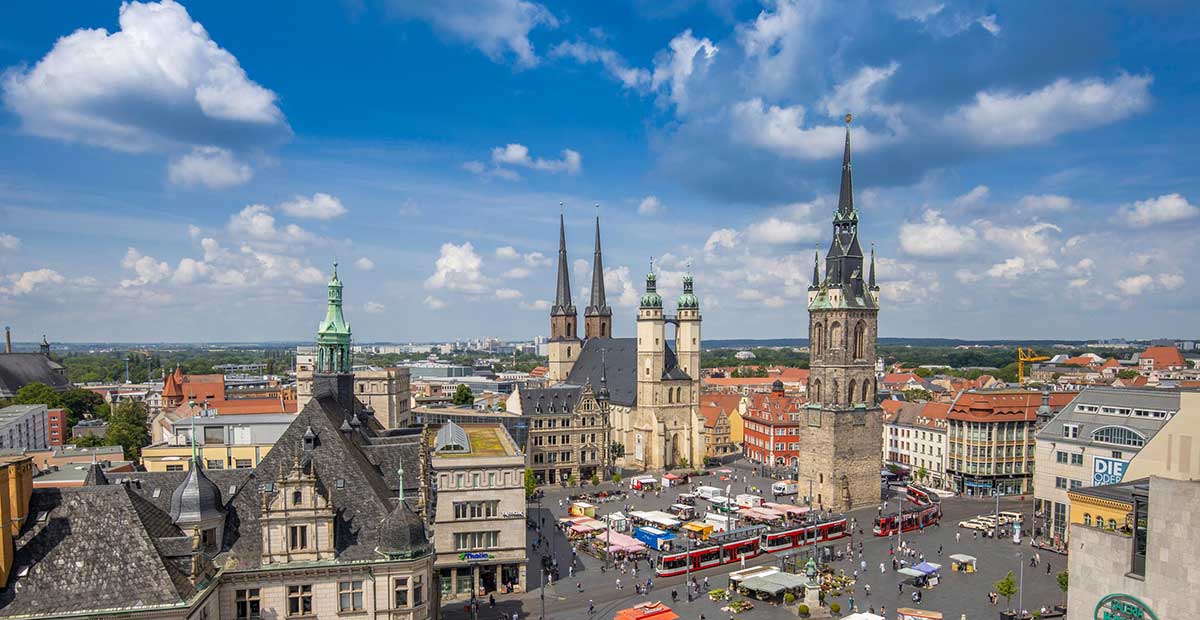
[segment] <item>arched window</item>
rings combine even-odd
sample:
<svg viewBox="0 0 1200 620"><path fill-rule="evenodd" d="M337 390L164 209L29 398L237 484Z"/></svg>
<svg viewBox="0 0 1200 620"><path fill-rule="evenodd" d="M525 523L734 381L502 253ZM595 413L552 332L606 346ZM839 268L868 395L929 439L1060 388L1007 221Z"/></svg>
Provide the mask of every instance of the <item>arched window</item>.
<svg viewBox="0 0 1200 620"><path fill-rule="evenodd" d="M821 381L818 379L814 379L812 383L811 389L812 393L811 398L811 402L817 403L821 403Z"/></svg>
<svg viewBox="0 0 1200 620"><path fill-rule="evenodd" d="M293 492L292 501L293 505L299 505L302 503L302 499L303 495L301 491L297 490Z"/></svg>
<svg viewBox="0 0 1200 620"><path fill-rule="evenodd" d="M606 329L607 329L607 325L605 323L601 322L600 327L600 336L603 337L607 336Z"/></svg>
<svg viewBox="0 0 1200 620"><path fill-rule="evenodd" d="M1091 437L1094 441L1118 445L1134 447L1140 447L1144 445L1145 441L1145 436L1135 430L1121 426L1107 426L1094 430Z"/></svg>
<svg viewBox="0 0 1200 620"><path fill-rule="evenodd" d="M865 357L866 329L865 322L860 321L855 327L854 336L854 340L853 355L855 359L862 359Z"/></svg>
<svg viewBox="0 0 1200 620"><path fill-rule="evenodd" d="M569 358L572 354L572 349L569 345L567 349L567 357Z"/></svg>
<svg viewBox="0 0 1200 620"><path fill-rule="evenodd" d="M1092 518L1090 514L1091 513L1085 513L1083 517L1083 524L1086 526L1090 527L1092 524Z"/></svg>
<svg viewBox="0 0 1200 620"><path fill-rule="evenodd" d="M830 328L830 336L828 346L835 349L840 348L844 348L842 341L843 338L842 333L842 327L839 322L834 322Z"/></svg>
<svg viewBox="0 0 1200 620"><path fill-rule="evenodd" d="M822 342L823 326L820 322L814 324L811 332L810 355L814 356L820 353L822 346Z"/></svg>
<svg viewBox="0 0 1200 620"><path fill-rule="evenodd" d="M847 404L853 404L854 400L855 392L855 381L851 380L848 385L847 390Z"/></svg>
<svg viewBox="0 0 1200 620"><path fill-rule="evenodd" d="M869 382L866 380L864 380L861 385L862 391L862 397L861 402L870 403L871 399L869 395Z"/></svg>
<svg viewBox="0 0 1200 620"><path fill-rule="evenodd" d="M832 396L832 404L839 404L839 382L835 379L833 383Z"/></svg>
<svg viewBox="0 0 1200 620"><path fill-rule="evenodd" d="M1112 530L1116 530L1117 525L1115 519L1109 519L1108 524L1108 529Z"/></svg>

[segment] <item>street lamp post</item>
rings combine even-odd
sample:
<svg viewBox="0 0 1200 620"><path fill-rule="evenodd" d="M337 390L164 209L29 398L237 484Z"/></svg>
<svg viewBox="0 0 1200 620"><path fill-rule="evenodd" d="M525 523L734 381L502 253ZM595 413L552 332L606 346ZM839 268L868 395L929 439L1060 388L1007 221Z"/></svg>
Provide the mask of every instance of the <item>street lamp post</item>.
<svg viewBox="0 0 1200 620"><path fill-rule="evenodd" d="M547 576L548 571L543 568L542 572L543 574L543 579L542 579L540 596L541 602L541 609L540 620L545 620L545 591Z"/></svg>
<svg viewBox="0 0 1200 620"><path fill-rule="evenodd" d="M690 577L690 571L691 559L690 555L692 538L688 537L686 544L685 585L687 597L687 601L691 602L692 599Z"/></svg>
<svg viewBox="0 0 1200 620"><path fill-rule="evenodd" d="M1019 599L1018 606L1018 611L1023 619L1023 570L1024 564L1023 557L1023 553L1019 552L1017 555L1019 563L1019 576L1018 595Z"/></svg>
<svg viewBox="0 0 1200 620"><path fill-rule="evenodd" d="M993 488L993 492L995 499L994 519L993 528L993 538L997 538L997 529L999 524L998 515L998 503L1000 494L999 493L999 486Z"/></svg>

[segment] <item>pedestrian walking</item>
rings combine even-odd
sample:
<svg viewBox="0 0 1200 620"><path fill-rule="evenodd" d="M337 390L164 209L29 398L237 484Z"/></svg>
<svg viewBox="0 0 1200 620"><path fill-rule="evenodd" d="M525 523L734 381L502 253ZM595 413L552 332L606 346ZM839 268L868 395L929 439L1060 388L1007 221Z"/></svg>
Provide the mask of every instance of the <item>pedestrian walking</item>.
<svg viewBox="0 0 1200 620"><path fill-rule="evenodd" d="M1046 573L1047 575L1051 574L1051 564L1049 563L1047 563L1046 568Z"/></svg>
<svg viewBox="0 0 1200 620"><path fill-rule="evenodd" d="M879 562L879 569L881 574L885 573L885 566L883 562Z"/></svg>
<svg viewBox="0 0 1200 620"><path fill-rule="evenodd" d="M870 596L870 584L864 584L864 588L865 594L866 596Z"/></svg>
<svg viewBox="0 0 1200 620"><path fill-rule="evenodd" d="M593 614L595 610L593 600L589 599L588 604L588 612L589 614Z"/></svg>
<svg viewBox="0 0 1200 620"><path fill-rule="evenodd" d="M622 588L621 581L618 577L615 581L616 588L617 590L621 590Z"/></svg>
<svg viewBox="0 0 1200 620"><path fill-rule="evenodd" d="M865 560L861 560L863 561L860 561L860 568L864 574L866 571L866 564Z"/></svg>
<svg viewBox="0 0 1200 620"><path fill-rule="evenodd" d="M902 594L903 590L903 584L902 582L897 584L898 586L898 594Z"/></svg>
<svg viewBox="0 0 1200 620"><path fill-rule="evenodd" d="M956 544L957 543L961 541L961 532L956 532L955 536L956 540Z"/></svg>
<svg viewBox="0 0 1200 620"><path fill-rule="evenodd" d="M942 555L942 551L943 549L942 545L939 544L937 553L939 557L940 556Z"/></svg>

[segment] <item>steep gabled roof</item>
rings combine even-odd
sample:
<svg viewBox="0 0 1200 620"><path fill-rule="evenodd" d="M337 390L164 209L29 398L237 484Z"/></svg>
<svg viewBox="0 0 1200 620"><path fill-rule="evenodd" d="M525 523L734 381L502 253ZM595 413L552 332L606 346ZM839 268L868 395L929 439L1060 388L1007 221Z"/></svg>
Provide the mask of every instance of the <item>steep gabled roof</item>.
<svg viewBox="0 0 1200 620"><path fill-rule="evenodd" d="M177 542L186 539L185 533L172 525L163 513L120 484L85 487L35 489L31 497L29 518L15 542L14 571L7 588L0 592L0 616L37 616L180 604L197 592L189 576L180 567L179 554L187 549Z"/></svg>
<svg viewBox="0 0 1200 620"><path fill-rule="evenodd" d="M0 397L12 397L22 386L36 382L42 383L57 391L65 391L72 385L61 371L61 366L41 353L8 353L0 355Z"/></svg>

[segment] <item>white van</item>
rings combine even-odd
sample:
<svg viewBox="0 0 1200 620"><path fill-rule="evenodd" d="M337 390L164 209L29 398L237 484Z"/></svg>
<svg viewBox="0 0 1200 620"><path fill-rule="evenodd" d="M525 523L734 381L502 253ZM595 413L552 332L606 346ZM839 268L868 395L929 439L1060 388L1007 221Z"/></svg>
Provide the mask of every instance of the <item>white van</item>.
<svg viewBox="0 0 1200 620"><path fill-rule="evenodd" d="M700 486L695 489L694 494L699 497L706 500L711 500L714 496L718 496L722 494L723 490L717 487L705 486Z"/></svg>
<svg viewBox="0 0 1200 620"><path fill-rule="evenodd" d="M798 491L798 485L796 481L780 481L772 484L771 490L774 495L795 495Z"/></svg>

